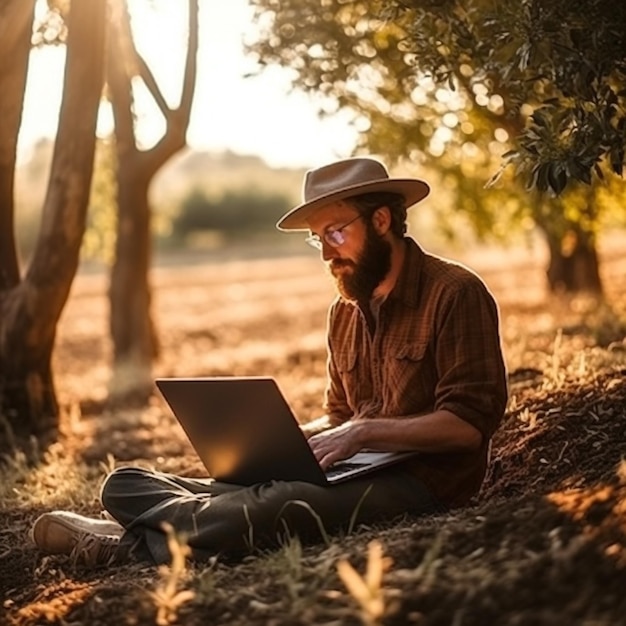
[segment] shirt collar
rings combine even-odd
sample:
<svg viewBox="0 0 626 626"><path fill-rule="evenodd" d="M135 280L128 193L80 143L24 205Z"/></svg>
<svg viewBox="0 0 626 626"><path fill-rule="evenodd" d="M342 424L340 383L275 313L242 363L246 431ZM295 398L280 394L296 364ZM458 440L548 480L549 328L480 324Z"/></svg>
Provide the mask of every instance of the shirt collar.
<svg viewBox="0 0 626 626"><path fill-rule="evenodd" d="M406 251L402 267L397 280L388 297L401 301L405 304L412 307L417 307L419 302L421 278L425 255L423 251L417 243L411 237L405 237Z"/></svg>

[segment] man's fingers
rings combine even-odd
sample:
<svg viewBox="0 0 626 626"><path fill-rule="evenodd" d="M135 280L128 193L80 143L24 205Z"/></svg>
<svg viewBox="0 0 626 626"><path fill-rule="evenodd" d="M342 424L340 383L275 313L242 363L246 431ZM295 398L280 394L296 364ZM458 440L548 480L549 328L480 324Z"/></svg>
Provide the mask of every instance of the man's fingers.
<svg viewBox="0 0 626 626"><path fill-rule="evenodd" d="M331 452L331 453L327 454L318 460L322 469L326 470L327 469L342 458L341 456L335 453Z"/></svg>
<svg viewBox="0 0 626 626"><path fill-rule="evenodd" d="M333 454L333 448L328 446L317 446L313 448L314 455L321 464L323 459Z"/></svg>
<svg viewBox="0 0 626 626"><path fill-rule="evenodd" d="M312 447L315 457L324 470L333 463L344 458L341 453L341 451L331 446L325 445L316 445L318 446Z"/></svg>
<svg viewBox="0 0 626 626"><path fill-rule="evenodd" d="M349 424L345 424L341 426L315 435L310 438L308 442L317 460L324 470L336 462L347 458L351 456L357 451L351 441L352 440Z"/></svg>

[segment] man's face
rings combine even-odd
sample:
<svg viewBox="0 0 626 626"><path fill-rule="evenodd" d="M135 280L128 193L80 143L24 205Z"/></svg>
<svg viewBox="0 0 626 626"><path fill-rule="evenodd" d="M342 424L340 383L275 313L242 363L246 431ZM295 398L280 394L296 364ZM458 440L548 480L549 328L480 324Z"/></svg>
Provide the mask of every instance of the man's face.
<svg viewBox="0 0 626 626"><path fill-rule="evenodd" d="M391 247L388 241L376 231L371 221L360 218L357 209L344 202L338 202L316 211L309 219L310 230L321 238L322 246L322 257L334 279L338 291L345 299L361 302L368 301L376 288L388 274L391 266ZM344 240L342 244L336 247L330 245L324 238L324 234L331 230L341 229Z"/></svg>

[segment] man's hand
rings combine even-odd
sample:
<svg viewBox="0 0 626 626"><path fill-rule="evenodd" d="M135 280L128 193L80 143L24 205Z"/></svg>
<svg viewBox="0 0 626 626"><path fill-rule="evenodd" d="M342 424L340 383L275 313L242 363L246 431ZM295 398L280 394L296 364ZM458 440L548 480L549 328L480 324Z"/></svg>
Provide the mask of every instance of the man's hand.
<svg viewBox="0 0 626 626"><path fill-rule="evenodd" d="M331 428L330 420L328 415L324 415L320 417L300 426L301 430L306 438L307 440L319 433L330 428Z"/></svg>
<svg viewBox="0 0 626 626"><path fill-rule="evenodd" d="M309 438L308 442L321 466L326 469L334 463L347 458L366 448L383 451L415 451L427 453L435 453L478 450L483 440L482 432L467 421L442 408L432 413L398 418L366 418L357 416L339 426L328 429Z"/></svg>
<svg viewBox="0 0 626 626"><path fill-rule="evenodd" d="M337 427L329 429L309 437L308 442L322 468L326 469L336 462L351 457L363 448L360 438L360 432L362 424L352 421L348 421Z"/></svg>

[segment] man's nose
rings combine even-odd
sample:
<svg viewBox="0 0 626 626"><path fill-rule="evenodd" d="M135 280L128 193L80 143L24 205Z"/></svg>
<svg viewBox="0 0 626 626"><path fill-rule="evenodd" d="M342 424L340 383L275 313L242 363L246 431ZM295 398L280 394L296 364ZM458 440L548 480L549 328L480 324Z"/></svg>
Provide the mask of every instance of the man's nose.
<svg viewBox="0 0 626 626"><path fill-rule="evenodd" d="M331 246L322 239L322 244L321 255L323 260L327 262L339 256L336 248Z"/></svg>

